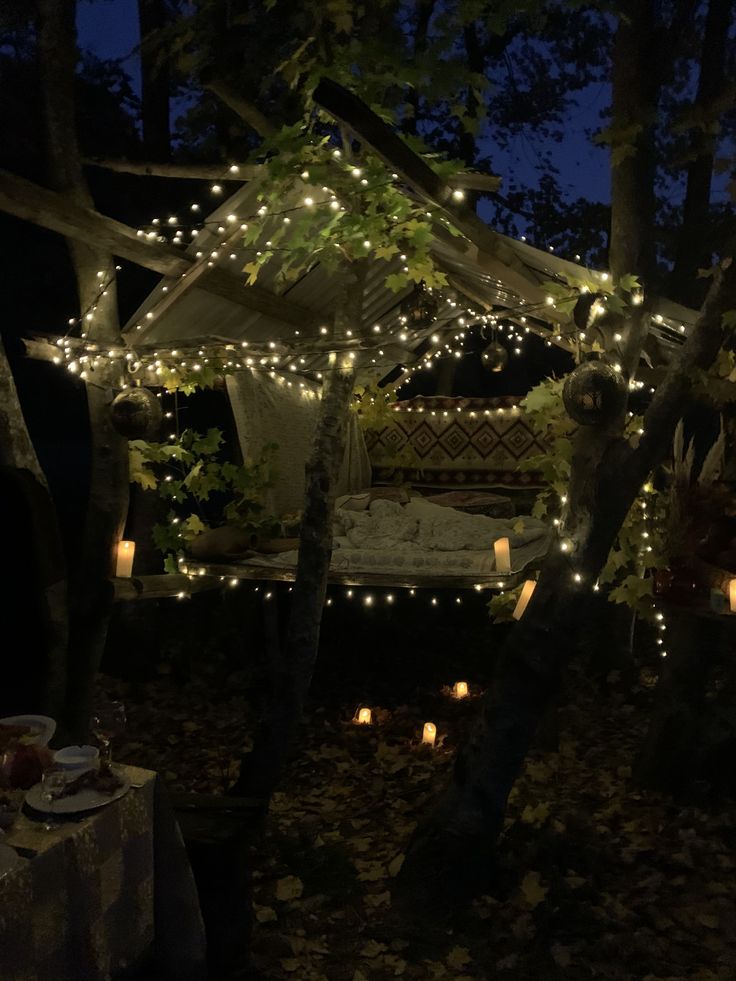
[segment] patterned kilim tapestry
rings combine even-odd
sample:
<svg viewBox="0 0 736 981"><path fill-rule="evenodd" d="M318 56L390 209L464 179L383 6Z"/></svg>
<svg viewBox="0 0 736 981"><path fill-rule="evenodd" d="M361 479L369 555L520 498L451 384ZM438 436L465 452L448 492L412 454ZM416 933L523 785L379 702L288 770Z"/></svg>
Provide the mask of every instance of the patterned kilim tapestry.
<svg viewBox="0 0 736 981"><path fill-rule="evenodd" d="M374 483L409 482L418 486L458 488L501 487L535 488L544 484L539 473L519 470L518 464L529 457L546 452L546 448L527 423L518 405L522 396L509 396L498 398L419 397L394 404L392 422L380 430L367 430L365 436L373 470Z"/></svg>

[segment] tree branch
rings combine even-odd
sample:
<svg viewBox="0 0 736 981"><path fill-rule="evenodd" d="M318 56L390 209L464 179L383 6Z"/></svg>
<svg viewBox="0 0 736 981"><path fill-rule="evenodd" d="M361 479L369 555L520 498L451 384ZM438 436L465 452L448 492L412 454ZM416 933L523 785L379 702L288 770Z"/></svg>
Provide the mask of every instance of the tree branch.
<svg viewBox="0 0 736 981"><path fill-rule="evenodd" d="M241 93L224 80L215 77L210 79L202 80L205 87L215 95L263 138L273 136L278 130L255 105L243 97Z"/></svg>
<svg viewBox="0 0 736 981"><path fill-rule="evenodd" d="M142 176L150 176L177 179L193 179L211 181L247 181L262 175L264 171L263 165L230 165L238 168L235 172L227 165L221 163L213 164L193 164L150 162L141 162L111 159L90 159L86 158L82 161L86 165L120 173Z"/></svg>

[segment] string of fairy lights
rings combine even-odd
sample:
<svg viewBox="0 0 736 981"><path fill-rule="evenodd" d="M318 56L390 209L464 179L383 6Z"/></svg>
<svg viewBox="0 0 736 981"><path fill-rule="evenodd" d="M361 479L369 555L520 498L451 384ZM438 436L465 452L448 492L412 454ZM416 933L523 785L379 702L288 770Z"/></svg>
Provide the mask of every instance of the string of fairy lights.
<svg viewBox="0 0 736 981"><path fill-rule="evenodd" d="M143 383L156 387L168 382L173 389L178 379L207 372L222 375L246 369L262 372L279 384L300 389L305 398L319 398L319 383L332 355L342 353L353 363L374 369L393 368L397 360L384 351L394 341L419 347L426 342L430 348L414 355L415 364L402 363L403 375L386 390L399 392L419 372L431 370L439 360L463 360L469 333L491 331L493 337L504 337L511 353L522 356L526 338L533 333L543 336L546 346L561 345L573 353L583 350L588 340L585 329L563 324L557 306L576 299L589 288L584 286L561 297L546 296L537 306L520 300L516 306L504 304L501 310L478 310L456 291L428 290L437 300L437 312L428 324L412 325L398 300L360 340L348 329L341 338L325 325L312 338L295 328L291 340L232 341L212 340L193 344L151 345L142 340L148 327L157 319L157 307L176 286L163 283L159 298L134 326L136 334L127 334L122 345L107 347L90 339L99 302L105 297L114 279L99 271L100 285L94 300L78 318L70 318L66 332L54 340L57 351L52 360L91 385L97 373L122 390ZM262 204L254 213L239 214L237 209L186 222L175 215L154 219L137 231L139 238L188 249L193 261L189 276L201 269L238 262L244 254L260 258L266 248L272 253L289 251L266 237L276 221L288 226L296 212L318 213L321 208L342 212L347 208L329 188L323 185L320 192L306 191L300 203L273 210ZM351 587L326 599L326 608L339 596L367 608L394 604L398 595L418 596L415 587L383 593ZM567 497L560 496L560 517L554 519L560 551L569 558L572 582L582 586L584 577L574 566L575 540L565 534ZM450 411L417 406L413 409L437 418L466 413L470 418L520 413L518 405L478 411L459 406ZM673 340L680 342L687 329L656 312L650 319ZM239 168L235 163L223 170L222 181L211 184L209 193L220 198L225 180L238 180ZM265 240L249 246L237 244L256 222ZM165 413L165 419L175 419L175 432L168 437L175 440L180 432L178 399L173 391L174 409ZM348 165L351 175L362 187L373 191L360 166ZM611 276L606 272L587 272L591 281L604 289ZM508 583L502 580L475 585L475 590L504 589ZM602 294L592 308L593 318L605 312L606 294ZM192 202L187 210L194 217L203 211L201 202ZM447 600L430 594L428 604L434 608ZM630 390L643 390L645 383L632 378ZM663 614L655 613L660 632L666 630ZM635 306L644 301L639 290L631 295ZM272 589L260 591L265 602L274 597ZM192 578L204 572L190 573L186 564L180 569ZM219 577L233 588L241 581ZM366 257L371 254L371 242L363 241ZM459 202L465 195L456 189L452 198ZM310 175L306 169L298 176L306 182ZM621 344L623 335L613 334L614 343ZM454 605L463 604L461 595L454 596ZM434 218L449 226L443 215Z"/></svg>

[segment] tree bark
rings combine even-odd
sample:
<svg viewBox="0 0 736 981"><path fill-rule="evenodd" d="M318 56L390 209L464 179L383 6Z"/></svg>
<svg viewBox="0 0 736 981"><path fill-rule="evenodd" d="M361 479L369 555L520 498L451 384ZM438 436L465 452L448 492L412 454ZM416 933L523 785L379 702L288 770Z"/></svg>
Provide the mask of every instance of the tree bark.
<svg viewBox="0 0 736 981"><path fill-rule="evenodd" d="M45 476L40 465L26 426L13 377L3 346L0 341L0 470L13 475L13 481L27 506L27 520L25 549L33 566L33 579L25 588L38 594L34 605L40 610L46 642L44 651L38 653L36 666L26 662L23 669L29 674L39 674L34 680L35 693L32 701L54 717L63 709L66 690L66 654L68 630L66 573L56 511ZM5 685L10 684L6 676Z"/></svg>
<svg viewBox="0 0 736 981"><path fill-rule="evenodd" d="M319 416L306 471L305 502L300 532L298 560L283 653L276 671L278 681L271 705L251 752L243 761L240 778L233 790L234 794L268 799L281 775L302 715L318 652L321 622L332 550L334 507L337 481L343 458L354 380L354 371L350 355L334 355L335 363L325 374ZM358 330L361 324L365 267L359 262L350 265L343 273L343 293L335 318L335 333L342 337L346 329Z"/></svg>
<svg viewBox="0 0 736 981"><path fill-rule="evenodd" d="M141 44L141 109L144 150L149 157L164 161L170 156L170 108L169 104L170 74L168 59L161 57L162 52L157 34L167 25L167 0L138 0L138 8Z"/></svg>
<svg viewBox="0 0 736 981"><path fill-rule="evenodd" d="M710 0L707 14L700 61L700 71L695 107L702 117L692 131L690 147L691 161L688 168L682 223L678 236L676 256L670 280L670 294L674 299L691 306L697 304L702 293L702 282L697 279L698 267L710 268L713 249L708 220L716 142L716 137L711 127L718 117L718 99L722 95L725 78L727 42L734 6L733 0Z"/></svg>
<svg viewBox="0 0 736 981"><path fill-rule="evenodd" d="M114 393L91 383L86 386L91 445L91 464L86 515L80 549L71 568L69 663L66 720L73 733L80 739L85 735L92 704L95 677L103 655L112 600L115 545L121 539L127 512L129 488L127 441L113 430L109 408ZM84 178L77 140L74 89L77 56L74 0L38 0L37 36L50 184L78 206L93 210L94 204ZM104 344L121 344L118 320L115 267L112 255L76 238L67 239L77 280L80 308L88 337Z"/></svg>

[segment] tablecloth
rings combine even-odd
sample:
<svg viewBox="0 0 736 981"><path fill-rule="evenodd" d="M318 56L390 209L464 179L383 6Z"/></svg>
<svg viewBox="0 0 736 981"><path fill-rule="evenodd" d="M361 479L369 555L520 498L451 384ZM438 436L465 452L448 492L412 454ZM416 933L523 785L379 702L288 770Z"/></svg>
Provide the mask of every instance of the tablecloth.
<svg viewBox="0 0 736 981"><path fill-rule="evenodd" d="M123 767L133 786L123 798L95 811L80 821L66 822L49 833L23 815L3 841L34 852L22 866L0 878L0 978L4 981L98 981L130 975L145 965L158 980L199 981L206 976L204 930L194 882L182 840L163 787L154 772L133 767Z"/></svg>

